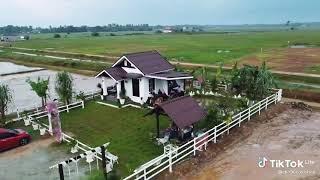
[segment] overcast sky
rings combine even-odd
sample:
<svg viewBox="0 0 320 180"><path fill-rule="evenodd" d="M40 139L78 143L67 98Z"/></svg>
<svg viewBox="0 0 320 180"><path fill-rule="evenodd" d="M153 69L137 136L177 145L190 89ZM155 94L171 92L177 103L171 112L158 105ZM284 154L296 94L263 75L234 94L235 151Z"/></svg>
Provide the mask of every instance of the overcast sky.
<svg viewBox="0 0 320 180"><path fill-rule="evenodd" d="M0 6L0 26L9 24L14 25L52 26L63 25L103 25L111 23L126 24L136 24L147 23L153 25L160 24L164 25L183 24L256 24L283 23L288 20L295 22L311 22L320 21L320 0L3 0Z"/></svg>

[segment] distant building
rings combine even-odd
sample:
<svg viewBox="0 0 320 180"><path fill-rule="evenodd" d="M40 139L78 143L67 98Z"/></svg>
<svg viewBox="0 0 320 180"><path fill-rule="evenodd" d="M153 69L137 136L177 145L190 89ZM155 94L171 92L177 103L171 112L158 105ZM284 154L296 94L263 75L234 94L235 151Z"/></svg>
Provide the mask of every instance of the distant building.
<svg viewBox="0 0 320 180"><path fill-rule="evenodd" d="M165 27L162 31L161 29L162 33L172 33L174 30L170 27Z"/></svg>
<svg viewBox="0 0 320 180"><path fill-rule="evenodd" d="M13 42L17 41L20 37L16 36L1 36L0 39L0 41L5 42Z"/></svg>

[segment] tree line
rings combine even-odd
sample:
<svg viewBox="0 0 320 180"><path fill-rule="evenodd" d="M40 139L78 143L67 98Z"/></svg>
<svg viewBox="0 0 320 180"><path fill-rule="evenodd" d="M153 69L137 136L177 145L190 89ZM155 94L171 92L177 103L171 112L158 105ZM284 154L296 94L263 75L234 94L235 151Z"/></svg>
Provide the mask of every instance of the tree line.
<svg viewBox="0 0 320 180"><path fill-rule="evenodd" d="M17 26L9 25L2 27L0 27L0 34L7 35L13 35L31 33L65 33L86 32L108 32L129 31L152 31L154 27L147 25L149 24L136 24L138 25L132 24L121 25L117 24L107 24L109 25L99 26L74 26L70 25L66 26L60 26L56 27L50 26L46 28L29 26Z"/></svg>

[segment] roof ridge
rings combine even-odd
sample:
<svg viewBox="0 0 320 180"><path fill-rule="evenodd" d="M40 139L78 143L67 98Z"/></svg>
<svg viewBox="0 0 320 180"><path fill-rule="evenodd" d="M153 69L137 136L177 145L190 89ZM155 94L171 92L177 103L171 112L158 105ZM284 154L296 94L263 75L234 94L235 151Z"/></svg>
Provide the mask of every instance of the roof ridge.
<svg viewBox="0 0 320 180"><path fill-rule="evenodd" d="M183 96L171 99L160 104L160 106L164 105L177 101L191 96L187 95L184 95L186 96Z"/></svg>
<svg viewBox="0 0 320 180"><path fill-rule="evenodd" d="M130 55L141 54L148 53L152 53L150 52L161 54L156 50L150 50L149 51L145 51L137 52L127 53L123 54L123 56Z"/></svg>

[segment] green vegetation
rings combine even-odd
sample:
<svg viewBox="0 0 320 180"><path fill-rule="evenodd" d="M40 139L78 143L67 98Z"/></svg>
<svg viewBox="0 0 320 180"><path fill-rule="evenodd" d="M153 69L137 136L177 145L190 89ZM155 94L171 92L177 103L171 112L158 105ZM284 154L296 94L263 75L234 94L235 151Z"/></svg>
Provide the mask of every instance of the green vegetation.
<svg viewBox="0 0 320 180"><path fill-rule="evenodd" d="M231 87L236 90L236 94L246 94L247 97L253 100L260 100L264 98L268 95L270 94L270 93L269 89L277 87L276 86L275 81L272 73L268 70L265 62L263 62L260 68L255 66L245 65L241 68L237 70L237 64L235 64L233 70L232 68Z"/></svg>
<svg viewBox="0 0 320 180"><path fill-rule="evenodd" d="M154 116L144 117L148 110L142 110L134 108L128 108L118 109L98 104L94 102L87 102L85 109L76 109L68 113L61 113L62 128L64 132L71 132L79 140L93 147L98 146L110 141L110 145L107 149L112 153L119 156L119 166L118 166L122 176L127 175L140 165L162 153L163 149L162 146L157 146L154 139L156 130L155 127L155 120ZM165 117L160 117L160 128L163 129L169 127L169 120Z"/></svg>
<svg viewBox="0 0 320 180"><path fill-rule="evenodd" d="M54 50L82 53L118 56L124 53L151 50L155 49L161 52L165 56L171 59L177 59L189 62L214 64L220 62L226 63L247 55L260 52L261 48L265 49L287 47L289 40L291 44L307 44L320 46L320 38L318 31L281 31L279 32L259 32L223 34L206 33L182 34L177 33L167 34L142 35L120 36L102 36L98 38L85 36L76 36L68 38L61 38L57 39L53 38L41 39L31 38L31 40L18 42L14 45L17 47L40 49L52 48Z"/></svg>
<svg viewBox="0 0 320 180"><path fill-rule="evenodd" d="M61 72L58 72L56 76L55 86L55 90L59 97L61 101L65 103L66 104L70 104L71 101L73 96L73 80L72 75L65 71Z"/></svg>
<svg viewBox="0 0 320 180"><path fill-rule="evenodd" d="M41 79L39 76L37 80L38 81L33 81L29 79L28 78L27 82L31 87L32 90L41 98L42 102L42 107L45 107L45 105L47 101L47 97L49 81L49 77L47 80Z"/></svg>
<svg viewBox="0 0 320 180"><path fill-rule="evenodd" d="M2 84L0 84L0 108L1 120L0 125L2 126L4 125L6 121L6 117L5 114L7 110L8 106L12 101L13 97L12 96L12 92L10 88L9 89L8 85Z"/></svg>

